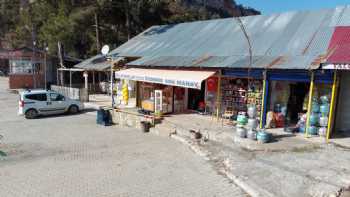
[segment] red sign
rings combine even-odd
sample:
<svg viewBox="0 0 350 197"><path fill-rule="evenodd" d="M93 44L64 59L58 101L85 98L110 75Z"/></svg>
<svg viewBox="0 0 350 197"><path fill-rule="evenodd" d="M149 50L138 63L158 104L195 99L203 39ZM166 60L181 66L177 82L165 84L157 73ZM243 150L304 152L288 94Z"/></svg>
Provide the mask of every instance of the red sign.
<svg viewBox="0 0 350 197"><path fill-rule="evenodd" d="M207 91L212 92L216 92L217 90L218 82L218 78L216 77L211 77L207 79Z"/></svg>

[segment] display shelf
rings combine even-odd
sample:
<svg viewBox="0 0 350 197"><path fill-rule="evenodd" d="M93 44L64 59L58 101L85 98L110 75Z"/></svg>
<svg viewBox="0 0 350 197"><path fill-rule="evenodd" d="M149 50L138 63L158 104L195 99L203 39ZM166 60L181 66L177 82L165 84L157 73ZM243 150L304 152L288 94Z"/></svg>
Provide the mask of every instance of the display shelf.
<svg viewBox="0 0 350 197"><path fill-rule="evenodd" d="M263 97L262 86L262 85L261 81L256 80L251 83L253 88L251 89L248 88L248 84L247 80L241 80L241 78L239 83L238 80L234 79L226 79L228 80L223 80L221 87L222 98L222 102L225 109L229 108L233 110L236 114L240 111L247 111L247 107L249 104L253 104L256 106L258 113L258 117L260 117L262 97Z"/></svg>

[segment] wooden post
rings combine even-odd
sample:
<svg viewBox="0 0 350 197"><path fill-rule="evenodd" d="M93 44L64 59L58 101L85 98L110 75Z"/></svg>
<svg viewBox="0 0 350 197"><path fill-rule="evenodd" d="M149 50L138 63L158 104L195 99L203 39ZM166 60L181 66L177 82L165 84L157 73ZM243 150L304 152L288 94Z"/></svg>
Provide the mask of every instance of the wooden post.
<svg viewBox="0 0 350 197"><path fill-rule="evenodd" d="M70 78L70 87L72 87L72 72L73 71L69 70Z"/></svg>
<svg viewBox="0 0 350 197"><path fill-rule="evenodd" d="M65 82L64 79L65 81L64 76L64 72L65 71L61 70L61 84L63 87Z"/></svg>
<svg viewBox="0 0 350 197"><path fill-rule="evenodd" d="M333 126L334 113L335 109L336 93L338 85L338 81L337 72L335 69L334 73L334 77L332 87L332 94L330 108L330 112L328 122L326 138L326 141L328 144L330 136Z"/></svg>
<svg viewBox="0 0 350 197"><path fill-rule="evenodd" d="M95 94L96 89L95 91L95 71L92 71L93 85L93 89Z"/></svg>
<svg viewBox="0 0 350 197"><path fill-rule="evenodd" d="M56 73L56 84L59 85L59 70L57 70Z"/></svg>
<svg viewBox="0 0 350 197"><path fill-rule="evenodd" d="M314 73L312 70L311 77L310 86L309 95L308 104L307 119L305 129L305 137L308 137L308 132L310 125L310 118L312 107L312 99L313 95L314 79Z"/></svg>
<svg viewBox="0 0 350 197"><path fill-rule="evenodd" d="M219 120L219 114L221 111L221 79L222 75L221 77L222 74L220 69L218 79L217 95L217 110L216 117L218 122Z"/></svg>

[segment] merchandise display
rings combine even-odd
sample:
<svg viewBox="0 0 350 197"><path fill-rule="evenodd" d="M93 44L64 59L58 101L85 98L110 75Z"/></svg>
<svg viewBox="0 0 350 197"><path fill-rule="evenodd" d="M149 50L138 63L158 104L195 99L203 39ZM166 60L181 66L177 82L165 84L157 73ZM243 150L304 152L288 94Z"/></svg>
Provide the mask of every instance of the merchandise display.
<svg viewBox="0 0 350 197"><path fill-rule="evenodd" d="M255 106L256 110L256 117L260 117L262 105L262 100L263 94L262 85L261 81L256 80L254 81L253 81L251 86L248 91L247 98L247 104L250 105Z"/></svg>
<svg viewBox="0 0 350 197"><path fill-rule="evenodd" d="M248 79L240 79L224 78L221 83L222 99L222 103L223 109L230 109L234 112L234 116L237 116L238 112L248 112L248 105L253 105L256 107L255 112L255 117L260 117L260 115L262 104L262 94L263 96L262 87L262 82L258 80L253 80L251 83L251 87L248 87Z"/></svg>
<svg viewBox="0 0 350 197"><path fill-rule="evenodd" d="M145 83L141 83L139 87L140 97L141 108L146 111L150 112L154 112L155 110L155 91L160 89L161 93L161 109L162 109L161 113L165 114L166 113L171 113L173 110L173 87L171 86L167 86L155 84Z"/></svg>
<svg viewBox="0 0 350 197"><path fill-rule="evenodd" d="M311 106L311 113L309 119L309 123L308 134L313 135L325 136L327 131L329 117L328 117L330 109L330 99L331 88L329 85L321 84L317 84L315 88L314 89L312 101ZM306 113L299 117L299 120L297 125L299 128L299 132L304 133L306 129L306 124L307 118ZM308 100L309 96L306 96L305 100Z"/></svg>

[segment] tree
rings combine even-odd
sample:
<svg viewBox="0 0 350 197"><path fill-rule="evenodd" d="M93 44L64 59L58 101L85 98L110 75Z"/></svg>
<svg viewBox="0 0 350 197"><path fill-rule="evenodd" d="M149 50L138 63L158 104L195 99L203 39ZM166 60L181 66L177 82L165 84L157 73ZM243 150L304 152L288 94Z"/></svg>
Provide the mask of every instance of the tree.
<svg viewBox="0 0 350 197"><path fill-rule="evenodd" d="M51 54L56 54L57 50L57 42L61 42L65 47L65 51L67 54L81 58L86 58L99 52L102 44L108 44L115 48L127 40L153 25L157 25L170 24L198 20L227 17L232 16L227 11L196 3L200 1L158 0L29 0L0 0L0 26L6 29L0 28L0 36L4 35L10 38L13 47L26 46L31 46L34 40L37 44L37 47L42 48L48 44ZM26 1L32 3L19 4Z"/></svg>

